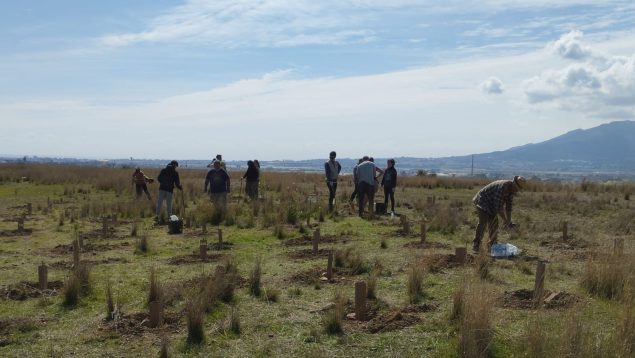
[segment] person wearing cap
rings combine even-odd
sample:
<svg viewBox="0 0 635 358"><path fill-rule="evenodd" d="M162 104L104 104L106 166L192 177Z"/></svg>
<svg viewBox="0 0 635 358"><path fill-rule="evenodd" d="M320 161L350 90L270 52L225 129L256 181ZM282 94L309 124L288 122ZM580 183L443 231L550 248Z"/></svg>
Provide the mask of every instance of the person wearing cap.
<svg viewBox="0 0 635 358"><path fill-rule="evenodd" d="M132 180L135 185L136 193L136 198L139 199L144 192L150 202L152 199L148 190L146 183L152 183L153 179L149 178L141 171L140 167L136 167L135 171L132 176Z"/></svg>
<svg viewBox="0 0 635 358"><path fill-rule="evenodd" d="M336 151L331 151L329 156L329 160L324 163L326 181L329 192L329 211L333 210L335 198L337 187L338 176L341 171L341 166L339 162L335 160L336 156Z"/></svg>
<svg viewBox="0 0 635 358"><path fill-rule="evenodd" d="M226 171L226 165L224 161L222 160L222 156L221 154L217 154L215 158L206 166L209 168L213 168L213 164L218 161L219 162L222 169Z"/></svg>
<svg viewBox="0 0 635 358"><path fill-rule="evenodd" d="M178 163L176 160L172 160L165 168L161 170L157 178L159 185L159 191L156 212L156 220L158 220L160 216L162 206L164 199L166 202L168 216L172 215L172 197L175 185L179 190L183 190L181 185L179 175L176 169L178 167Z"/></svg>
<svg viewBox="0 0 635 358"><path fill-rule="evenodd" d="M216 160L213 164L213 168L207 173L205 180L204 189L209 195L210 199L214 204L215 208L224 212L227 204L227 195L230 191L230 178L226 171L221 166L221 162Z"/></svg>
<svg viewBox="0 0 635 358"><path fill-rule="evenodd" d="M505 227L511 228L513 225L511 217L513 197L526 186L526 179L521 176L516 176L511 180L500 180L492 182L481 189L474 197L472 201L476 207L478 215L478 223L473 241L473 250L477 253L480 249L481 241L487 227L489 236L488 251L497 240L498 224L498 215L503 219Z"/></svg>

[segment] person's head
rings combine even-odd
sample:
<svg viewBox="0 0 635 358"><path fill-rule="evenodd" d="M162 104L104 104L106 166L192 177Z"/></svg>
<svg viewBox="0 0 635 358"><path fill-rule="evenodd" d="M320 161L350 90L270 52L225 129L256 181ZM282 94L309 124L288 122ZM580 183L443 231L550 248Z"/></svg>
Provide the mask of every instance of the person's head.
<svg viewBox="0 0 635 358"><path fill-rule="evenodd" d="M135 170L137 172L138 172L142 169L140 167L136 167Z"/></svg>
<svg viewBox="0 0 635 358"><path fill-rule="evenodd" d="M364 160L365 159L361 158L358 160L358 164L361 164Z"/></svg>
<svg viewBox="0 0 635 358"><path fill-rule="evenodd" d="M513 180L513 184L514 192L516 192L520 191L524 189L526 185L526 180L524 177L520 176L514 176Z"/></svg>
<svg viewBox="0 0 635 358"><path fill-rule="evenodd" d="M370 157L369 159L369 156L364 156L362 159L363 162L368 161L369 161Z"/></svg>
<svg viewBox="0 0 635 358"><path fill-rule="evenodd" d="M221 154L217 154L215 158L220 161L222 160L222 155Z"/></svg>
<svg viewBox="0 0 635 358"><path fill-rule="evenodd" d="M329 159L332 160L334 160L336 157L336 153L335 151L331 151L329 155Z"/></svg>
<svg viewBox="0 0 635 358"><path fill-rule="evenodd" d="M174 167L174 168L178 167L179 164L178 163L176 160L172 160L169 164L169 165Z"/></svg>
<svg viewBox="0 0 635 358"><path fill-rule="evenodd" d="M215 161L213 164L213 168L216 169L220 169L221 165L220 161Z"/></svg>
<svg viewBox="0 0 635 358"><path fill-rule="evenodd" d="M387 162L387 167L392 168L390 167L394 167L395 164L395 160L393 159L388 159Z"/></svg>
<svg viewBox="0 0 635 358"><path fill-rule="evenodd" d="M369 161L374 162L374 158L372 156L371 158L370 156Z"/></svg>
<svg viewBox="0 0 635 358"><path fill-rule="evenodd" d="M247 165L249 166L247 167L251 167L254 166L254 162L252 160L248 160Z"/></svg>

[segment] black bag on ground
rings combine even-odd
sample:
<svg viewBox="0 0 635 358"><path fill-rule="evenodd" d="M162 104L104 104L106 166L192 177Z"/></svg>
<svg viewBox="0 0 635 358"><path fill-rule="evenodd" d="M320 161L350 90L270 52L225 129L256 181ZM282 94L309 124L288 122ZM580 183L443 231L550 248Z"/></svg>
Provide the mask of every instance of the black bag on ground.
<svg viewBox="0 0 635 358"><path fill-rule="evenodd" d="M375 202L375 213L378 214L386 214L386 207L385 203L381 202L377 202L376 204Z"/></svg>
<svg viewBox="0 0 635 358"><path fill-rule="evenodd" d="M172 215L169 220L168 223L168 233L171 234L181 234L183 229L183 223L182 219L179 218L174 215Z"/></svg>

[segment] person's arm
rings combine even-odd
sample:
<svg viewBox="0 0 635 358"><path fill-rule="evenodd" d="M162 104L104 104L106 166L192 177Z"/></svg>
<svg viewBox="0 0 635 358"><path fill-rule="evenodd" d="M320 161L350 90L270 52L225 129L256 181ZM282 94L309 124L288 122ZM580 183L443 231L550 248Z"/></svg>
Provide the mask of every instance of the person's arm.
<svg viewBox="0 0 635 358"><path fill-rule="evenodd" d="M382 186L384 186L385 182L385 176L382 176L381 185Z"/></svg>
<svg viewBox="0 0 635 358"><path fill-rule="evenodd" d="M380 168L376 166L375 167L375 171L380 173L380 175L383 175L384 172L385 171Z"/></svg>
<svg viewBox="0 0 635 358"><path fill-rule="evenodd" d="M182 191L183 189L180 183L180 179L179 174L178 172L175 172L175 185L178 189Z"/></svg>
<svg viewBox="0 0 635 358"><path fill-rule="evenodd" d="M397 185L397 171L398 170L394 169L393 178L393 187L394 189Z"/></svg>
<svg viewBox="0 0 635 358"><path fill-rule="evenodd" d="M325 177L327 181L330 180L331 176L329 163L327 162L324 163L325 173Z"/></svg>
<svg viewBox="0 0 635 358"><path fill-rule="evenodd" d="M337 162L338 172L338 174L341 173L341 166L339 162Z"/></svg>
<svg viewBox="0 0 635 358"><path fill-rule="evenodd" d="M209 172L208 172L205 178L204 190L207 194L208 190L208 185L210 185L211 184Z"/></svg>
<svg viewBox="0 0 635 358"><path fill-rule="evenodd" d="M230 191L230 177L227 172L225 172L226 180L226 188L228 194Z"/></svg>

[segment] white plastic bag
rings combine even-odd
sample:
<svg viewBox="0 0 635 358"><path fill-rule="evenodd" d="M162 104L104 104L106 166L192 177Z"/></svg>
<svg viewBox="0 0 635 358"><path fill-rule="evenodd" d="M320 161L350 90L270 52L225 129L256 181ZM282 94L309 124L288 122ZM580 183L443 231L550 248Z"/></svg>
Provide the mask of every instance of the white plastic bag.
<svg viewBox="0 0 635 358"><path fill-rule="evenodd" d="M515 246L511 244L507 243L500 243L492 245L490 255L493 257L510 257L517 256L519 253L519 249Z"/></svg>

